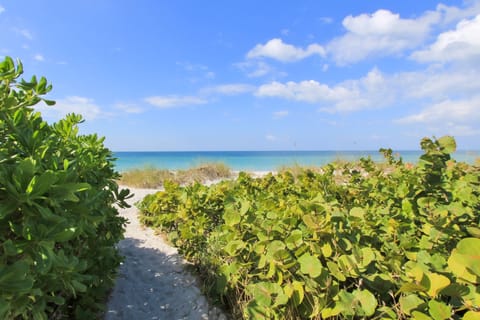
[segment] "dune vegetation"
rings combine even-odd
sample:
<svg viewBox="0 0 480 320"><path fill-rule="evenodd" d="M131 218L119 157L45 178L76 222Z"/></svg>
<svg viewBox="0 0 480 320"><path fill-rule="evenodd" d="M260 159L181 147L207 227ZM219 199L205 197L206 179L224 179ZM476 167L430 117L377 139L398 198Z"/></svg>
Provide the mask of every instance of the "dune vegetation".
<svg viewBox="0 0 480 320"><path fill-rule="evenodd" d="M285 170L256 179L243 172L235 179L208 186L197 184L182 187L175 183L167 183L164 191L148 196L139 204L142 222L167 234L169 239L197 269L210 296L230 310L234 318L253 319L408 319L479 319L480 239L480 167L454 161L451 157L457 146L453 137L446 136L436 140L425 138L420 142L424 152L415 166L393 156L391 150L384 148L385 162L378 164L369 159L362 159L357 163L332 163L318 170L296 167L294 171Z"/></svg>
<svg viewBox="0 0 480 320"><path fill-rule="evenodd" d="M142 168L128 170L122 173L118 181L119 184L130 187L158 189L164 186L165 181L169 181L177 183L181 185L190 184L195 182L202 183L217 181L221 179L227 179L233 177L233 172L228 166L223 163L205 163L188 169L182 170L172 170L160 169L150 166Z"/></svg>

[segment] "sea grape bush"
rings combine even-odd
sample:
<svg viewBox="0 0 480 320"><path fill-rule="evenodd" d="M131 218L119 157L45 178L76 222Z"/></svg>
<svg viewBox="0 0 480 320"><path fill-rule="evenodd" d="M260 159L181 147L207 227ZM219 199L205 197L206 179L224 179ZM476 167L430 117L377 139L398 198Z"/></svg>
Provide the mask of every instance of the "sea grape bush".
<svg viewBox="0 0 480 320"><path fill-rule="evenodd" d="M121 259L114 246L122 238L126 221L119 216L114 204L123 207L127 206L124 200L128 197L128 190L120 190L115 182L118 175L114 170L112 154L103 144L103 140L94 135L78 135L78 125L82 120L81 116L71 114L64 119L50 125L31 107L42 100L49 105L55 103L41 97L52 89L43 76L39 81L35 76L30 81L18 80L23 71L22 64L7 57L0 64L0 319L88 319L97 318L110 288Z"/></svg>
<svg viewBox="0 0 480 320"><path fill-rule="evenodd" d="M227 181L208 187L199 184L183 187L173 184L167 185L165 191L146 197L139 205L144 223L167 232L173 244L198 267L211 294L232 309L236 317L248 319L370 318L375 319L479 319L480 315L480 214L480 167L455 162L450 155L456 150L455 139L445 136L437 140L425 138L420 142L424 153L414 166L394 157L391 150L382 149L387 162L380 164L364 158L358 164L327 165L320 174L307 169L296 176L287 172L255 179L242 172L235 181Z"/></svg>

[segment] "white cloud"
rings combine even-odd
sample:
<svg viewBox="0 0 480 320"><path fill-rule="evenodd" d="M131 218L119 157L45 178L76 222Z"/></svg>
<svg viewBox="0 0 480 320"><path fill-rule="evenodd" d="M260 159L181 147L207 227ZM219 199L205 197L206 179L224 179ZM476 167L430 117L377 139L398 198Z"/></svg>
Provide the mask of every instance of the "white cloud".
<svg viewBox="0 0 480 320"><path fill-rule="evenodd" d="M268 64L263 61L255 60L249 60L233 64L233 66L239 69L243 72L250 78L254 78L261 77L269 75L277 77L283 77L287 75L285 72L278 72L275 68Z"/></svg>
<svg viewBox="0 0 480 320"><path fill-rule="evenodd" d="M287 116L289 115L289 111L287 110L283 110L279 111L273 112L273 117L276 119L282 118Z"/></svg>
<svg viewBox="0 0 480 320"><path fill-rule="evenodd" d="M69 96L63 99L56 100L56 104L54 106L38 105L36 108L41 111L43 115L53 118L57 120L64 117L66 114L71 113L81 114L86 120L91 120L107 115L102 112L100 107L95 104L94 100L89 98L77 96Z"/></svg>
<svg viewBox="0 0 480 320"><path fill-rule="evenodd" d="M5 10L5 8L4 7L0 5L0 14L4 12Z"/></svg>
<svg viewBox="0 0 480 320"><path fill-rule="evenodd" d="M480 57L480 15L478 15L474 18L469 20L463 20L457 24L455 30L448 31L440 34L432 45L430 45L428 49L415 52L412 54L412 58L419 61L424 62L438 61L442 62L451 61L461 61Z"/></svg>
<svg viewBox="0 0 480 320"><path fill-rule="evenodd" d="M232 95L236 95L248 92L254 91L255 87L251 85L245 84L223 84L225 85L221 85L210 87L205 88L201 90L201 93L206 94L211 94Z"/></svg>
<svg viewBox="0 0 480 320"><path fill-rule="evenodd" d="M315 55L325 56L325 49L321 46L317 44L310 44L306 49L298 48L292 45L284 43L281 39L277 38L269 40L265 45L258 44L251 50L247 54L247 58L256 58L265 57L270 58L284 62L291 62L300 60L310 56Z"/></svg>
<svg viewBox="0 0 480 320"><path fill-rule="evenodd" d="M480 95L474 98L466 100L450 100L450 99L434 104L418 113L397 120L398 123L405 123L403 124L416 123L459 123L480 122Z"/></svg>
<svg viewBox="0 0 480 320"><path fill-rule="evenodd" d="M290 81L286 83L274 82L260 86L255 93L258 97L274 97L320 105L322 111L329 112L344 112L381 107L388 103L392 100L392 96L386 87L384 77L378 69L373 69L362 79L345 81L337 85L331 86L312 80L297 82Z"/></svg>
<svg viewBox="0 0 480 320"><path fill-rule="evenodd" d="M32 40L33 38L33 36L29 30L25 29L13 28L14 32L22 36L28 40Z"/></svg>
<svg viewBox="0 0 480 320"><path fill-rule="evenodd" d="M129 103L118 103L114 105L115 108L123 111L127 113L133 114L137 114L145 112L144 111L144 109L135 104Z"/></svg>
<svg viewBox="0 0 480 320"><path fill-rule="evenodd" d="M446 99L452 96L461 97L468 97L480 92L480 83L478 80L478 67L477 69L465 70L458 69L425 71L410 72L400 73L394 76L389 79L389 86L397 88L405 96L413 98L426 98L434 100L439 100Z"/></svg>
<svg viewBox="0 0 480 320"><path fill-rule="evenodd" d="M404 50L414 48L421 44L429 34L431 26L440 21L441 16L440 13L430 11L416 19L402 19L399 14L392 13L391 11L381 9L372 14L363 14L356 16L347 16L343 21L343 25L348 32L344 35L332 40L327 46L327 51L331 54L333 59L340 65L356 62L372 56L384 56L394 54L401 54Z"/></svg>
<svg viewBox="0 0 480 320"><path fill-rule="evenodd" d="M34 60L41 62L43 62L45 60L43 55L39 54L37 54L34 56Z"/></svg>
<svg viewBox="0 0 480 320"><path fill-rule="evenodd" d="M433 134L437 135L450 134L456 136L467 136L480 135L480 128L477 127L480 120L480 96L475 96L469 99L457 100L449 99L433 104L417 113L398 119L395 122L399 124L408 125L413 125L418 124L425 128Z"/></svg>
<svg viewBox="0 0 480 320"><path fill-rule="evenodd" d="M206 104L208 101L202 98L193 96L183 96L171 95L169 96L154 96L145 98L144 101L158 108L163 109L194 105Z"/></svg>
<svg viewBox="0 0 480 320"><path fill-rule="evenodd" d="M442 23L447 24L458 21L463 19L472 17L480 13L480 1L472 1L470 6L463 8L453 6L449 6L442 4L437 5L436 11L442 13Z"/></svg>

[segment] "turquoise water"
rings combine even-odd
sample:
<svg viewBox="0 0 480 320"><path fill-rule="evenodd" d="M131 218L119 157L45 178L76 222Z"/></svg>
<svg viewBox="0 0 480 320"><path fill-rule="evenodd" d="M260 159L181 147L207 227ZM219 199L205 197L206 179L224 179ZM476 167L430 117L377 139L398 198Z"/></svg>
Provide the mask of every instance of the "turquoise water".
<svg viewBox="0 0 480 320"><path fill-rule="evenodd" d="M283 166L299 165L318 166L324 165L330 162L338 159L347 160L357 160L362 157L366 157L370 156L374 161L379 161L383 160L383 156L377 151L210 151L202 151L200 152L115 152L114 155L117 159L116 164L116 169L121 172L131 169L152 166L157 168L173 170L190 168L203 163L212 162L222 162L229 166L232 170L261 171L269 171L276 170ZM468 151L457 151L453 157L458 161L462 161L470 163L474 163L475 159L480 157L480 151L472 152ZM405 162L410 162L415 163L423 152L419 151L401 151L397 153L402 157Z"/></svg>

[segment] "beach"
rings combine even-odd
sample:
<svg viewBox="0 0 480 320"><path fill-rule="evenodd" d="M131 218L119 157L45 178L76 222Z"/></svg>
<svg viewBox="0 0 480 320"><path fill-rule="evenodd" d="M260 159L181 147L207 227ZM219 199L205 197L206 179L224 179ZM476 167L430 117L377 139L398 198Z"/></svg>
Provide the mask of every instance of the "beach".
<svg viewBox="0 0 480 320"><path fill-rule="evenodd" d="M148 194L153 193L157 190L129 188L134 195L128 202L132 207L125 209L119 209L119 214L129 220L125 234L125 239L119 242L118 249L125 259L120 267L116 282L109 299L105 316L105 320L125 319L228 319L221 310L210 305L201 291L198 279L187 270L188 263L178 254L177 250L169 245L151 229L143 227L138 220L138 209L134 206L135 202L139 201Z"/></svg>

